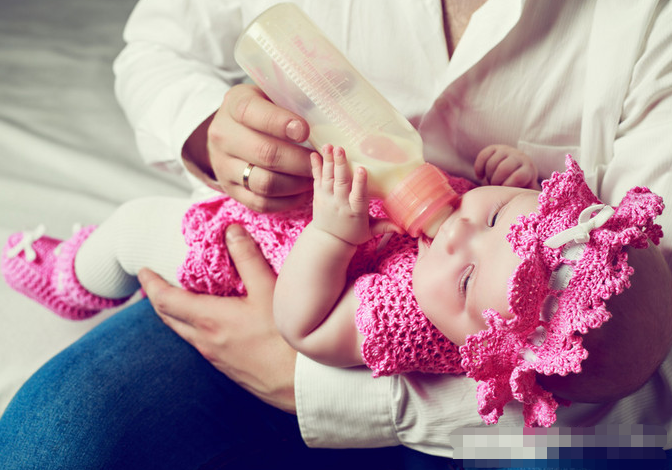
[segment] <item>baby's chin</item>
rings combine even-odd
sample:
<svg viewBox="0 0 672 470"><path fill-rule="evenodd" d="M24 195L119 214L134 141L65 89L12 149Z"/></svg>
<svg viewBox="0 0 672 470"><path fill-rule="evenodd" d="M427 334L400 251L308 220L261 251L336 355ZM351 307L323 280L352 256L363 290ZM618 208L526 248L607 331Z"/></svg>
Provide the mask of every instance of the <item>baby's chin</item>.
<svg viewBox="0 0 672 470"><path fill-rule="evenodd" d="M479 333L487 328L484 318L482 322L475 322L471 319L465 322L464 318L460 319L457 318L451 319L443 325L438 325L436 322L432 321L431 315L425 314L432 324L449 340L454 344L458 346L462 346L466 344L467 338ZM467 315L463 311L460 315Z"/></svg>

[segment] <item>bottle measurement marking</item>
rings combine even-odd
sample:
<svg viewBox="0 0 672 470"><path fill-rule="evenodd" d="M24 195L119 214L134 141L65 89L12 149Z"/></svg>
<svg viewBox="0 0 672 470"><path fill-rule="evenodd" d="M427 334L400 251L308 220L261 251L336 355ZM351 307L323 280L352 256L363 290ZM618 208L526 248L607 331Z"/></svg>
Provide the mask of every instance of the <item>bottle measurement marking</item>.
<svg viewBox="0 0 672 470"><path fill-rule="evenodd" d="M302 45L295 42L302 54L302 59L301 63L294 60L261 35L257 35L256 41L280 68L315 105L326 117L336 124L339 130L343 132L353 146L359 146L367 135L360 124L349 116L354 112L360 115L363 111L356 100L346 97L332 81L317 70L311 62L306 50Z"/></svg>

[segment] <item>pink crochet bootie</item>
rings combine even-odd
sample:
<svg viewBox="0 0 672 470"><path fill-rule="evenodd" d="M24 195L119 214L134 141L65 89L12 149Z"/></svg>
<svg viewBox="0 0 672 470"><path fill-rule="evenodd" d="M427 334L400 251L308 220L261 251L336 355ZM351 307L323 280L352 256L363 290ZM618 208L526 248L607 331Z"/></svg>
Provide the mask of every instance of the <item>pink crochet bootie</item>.
<svg viewBox="0 0 672 470"><path fill-rule="evenodd" d="M44 235L44 226L39 226L35 231L16 233L10 236L3 250L1 268L7 283L10 287L45 306L63 318L75 320L82 320L90 317L102 310L116 306L128 299L111 299L100 297L87 291L78 281L75 274L74 262L77 251L96 226L90 226L79 230L68 240L64 242Z"/></svg>

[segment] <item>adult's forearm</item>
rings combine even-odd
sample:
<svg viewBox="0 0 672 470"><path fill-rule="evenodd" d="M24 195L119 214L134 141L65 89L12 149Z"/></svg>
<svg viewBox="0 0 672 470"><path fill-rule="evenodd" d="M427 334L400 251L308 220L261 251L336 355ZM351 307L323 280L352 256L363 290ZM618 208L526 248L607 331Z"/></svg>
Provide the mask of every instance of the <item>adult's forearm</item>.
<svg viewBox="0 0 672 470"><path fill-rule="evenodd" d="M206 120L199 124L197 128L192 132L185 142L182 149L182 163L187 170L199 180L215 190L222 191L221 185L216 180L209 154L208 147L208 131L209 127L215 115L210 115Z"/></svg>
<svg viewBox="0 0 672 470"><path fill-rule="evenodd" d="M463 427L483 426L483 422L477 412L476 382L463 375L431 374L416 373L372 378L370 369L363 367L345 369L325 366L300 355L297 357L295 388L297 412L304 441L311 447L346 448L364 448L403 445L419 451L452 458L453 452L451 433ZM506 413L500 420L500 425L522 427L522 412L514 409L511 413Z"/></svg>
<svg viewBox="0 0 672 470"><path fill-rule="evenodd" d="M344 448L393 446L401 444L395 432L391 411L392 407L391 382L393 377L382 377L378 379L372 379L370 370L364 367L343 369L326 366L313 361L299 354L296 363L295 390L297 413L304 441L311 447Z"/></svg>
<svg viewBox="0 0 672 470"><path fill-rule="evenodd" d="M124 37L127 44L114 63L116 95L135 133L138 147L143 158L148 163L167 166L176 169L181 168L182 149L188 138L220 105L227 90L245 76L233 59L233 47L241 29L240 16L236 2L224 2L216 8L209 2L201 0L162 2L158 0L140 0L126 26Z"/></svg>

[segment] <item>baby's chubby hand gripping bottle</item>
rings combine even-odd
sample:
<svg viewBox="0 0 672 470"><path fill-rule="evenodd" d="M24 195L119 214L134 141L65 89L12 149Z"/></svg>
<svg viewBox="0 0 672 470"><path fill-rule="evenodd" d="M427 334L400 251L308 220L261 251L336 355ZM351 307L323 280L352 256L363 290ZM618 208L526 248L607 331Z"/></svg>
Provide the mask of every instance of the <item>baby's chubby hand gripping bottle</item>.
<svg viewBox="0 0 672 470"><path fill-rule="evenodd" d="M367 169L369 195L383 199L384 212L397 224L415 238L423 234L433 238L441 224L451 213L458 198L443 172L423 159L421 136L413 127L349 62L298 7L287 2L267 9L249 25L238 40L235 49L235 60L273 102L303 117L310 126L309 141L317 150L327 143L343 147L350 162Z"/></svg>

